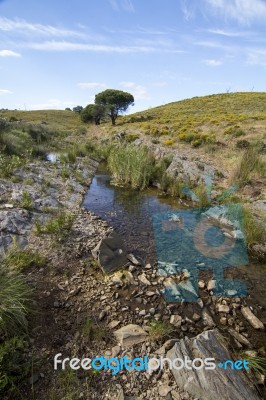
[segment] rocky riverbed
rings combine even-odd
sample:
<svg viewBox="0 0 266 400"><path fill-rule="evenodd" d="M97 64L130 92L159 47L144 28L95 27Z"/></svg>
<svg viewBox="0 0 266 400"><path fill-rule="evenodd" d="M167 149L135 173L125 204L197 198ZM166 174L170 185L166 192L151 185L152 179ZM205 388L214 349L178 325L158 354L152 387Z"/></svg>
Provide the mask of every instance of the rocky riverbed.
<svg viewBox="0 0 266 400"><path fill-rule="evenodd" d="M94 357L103 355L108 358L128 356L128 358L165 356L175 346L176 354L180 354L179 349L186 340L186 349L190 348L188 340L205 343L201 332L215 332L219 331L230 351L230 356L236 358L240 351L265 356L265 344L264 328L266 321L265 310L250 297L219 297L214 296L215 282L207 272L200 276L198 301L193 303L166 302L163 295L167 286L188 281L189 275L184 271L169 278L160 274L156 263L142 262L131 256L127 266L109 275L104 274L92 254L99 241L114 229L103 220L81 206L83 196L98 166L98 161L77 159L75 164L63 165L59 163L37 162L15 172L13 181L1 179L0 229L1 233L0 246L2 253L7 250L14 240L21 246L41 253L46 258L46 265L38 270L34 265L25 273L28 284L33 288L34 312L30 318L28 347L24 349L25 357L33 362L32 376L23 389L23 396L30 398L34 386L34 396L40 400L50 398L67 399L70 393L76 399L154 399L180 400L205 399L219 377L200 376L211 383L203 385L198 396L187 383L188 377L178 380L167 367L149 372L122 371L115 375L108 371L102 371L97 374L84 373L68 376L59 371L54 371L53 362L55 354L62 353L63 357ZM60 209L71 211L75 217L69 236L58 242L54 236L45 234L36 235L34 228L37 220L43 225ZM244 373L239 371L238 391L249 398L262 398L265 376L259 372L247 374L257 389L252 390ZM210 355L216 349L218 355L226 351L218 346L214 338L208 341ZM154 327L158 322L167 326L167 331L160 335ZM228 394L224 398L222 392L217 399L229 399Z"/></svg>

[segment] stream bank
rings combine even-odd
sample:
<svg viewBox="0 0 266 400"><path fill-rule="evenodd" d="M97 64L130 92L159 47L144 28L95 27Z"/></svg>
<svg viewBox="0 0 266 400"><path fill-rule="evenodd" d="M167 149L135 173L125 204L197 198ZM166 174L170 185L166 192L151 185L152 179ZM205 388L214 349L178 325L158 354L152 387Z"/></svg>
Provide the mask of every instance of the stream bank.
<svg viewBox="0 0 266 400"><path fill-rule="evenodd" d="M87 208L90 189L95 197L92 203L106 212L106 222L94 212L84 210L80 205L86 190L84 184L79 187L78 194L71 192L78 183L75 171L88 171L86 185L91 180L98 165L97 160L89 162L90 168L79 161L69 169L69 177L65 177L63 166L44 163L31 165L31 171L17 173L22 179L20 188L4 181L5 205L10 198L12 190L20 194L28 188L31 203L30 210L25 210L37 217L48 212L47 205L40 202L40 189L45 181L50 182L48 194L67 210L73 212L76 216L68 236L58 243L53 235L42 234L38 236L33 232L25 233L29 248L44 255L47 262L46 266L37 270L33 265L25 273L28 284L33 288L37 313L30 318L30 343L25 354L28 361L32 361L30 354L34 354L33 376L34 395L40 399L69 397L75 399L78 393L79 398L94 399L118 398L118 393L138 399L164 399L166 391L172 399L195 399L184 388L178 387L168 369L151 374L136 372L129 374L125 371L113 377L109 370L93 376L80 373L72 377L71 385L65 385L66 375L60 380L58 371L54 372L52 363L54 355L61 352L65 357L84 356L94 357L100 354L116 357L127 354L129 358L147 355L154 358L168 339L179 340L186 336L190 338L218 326L227 337L228 345L243 351L253 349L259 354L264 333L253 328L240 311L245 305L252 306L253 312L265 322L264 312L252 298L242 299L214 298L211 276L201 278L200 283L199 301L195 303L166 303L162 294L170 279L159 275L156 263L142 256L140 265L132 264L127 268L108 277L103 274L91 256L91 251L105 234L112 229L108 214L113 206L118 214L118 228L124 229L124 236L140 228L146 235L136 235L136 239L127 243L131 249L136 250L139 239L152 238L150 227L145 225L150 212L172 209L181 205L177 202L158 197L155 191L127 193L121 188L110 187L107 177L98 179L97 174L83 203ZM142 327L147 334L144 342L127 348L117 342L113 334L119 327L136 324ZM28 399L32 394L28 382L22 390ZM102 197L107 209L94 201ZM23 181L28 178L36 183L24 186ZM176 278L181 282L187 277L183 274ZM18 232L10 229L8 233L18 236ZM19 225L11 219L8 226ZM263 377L258 376L254 378L258 384ZM154 326L162 330L160 334L154 331ZM152 258L153 248L147 247ZM234 335L226 334L229 327ZM22 207L13 207L15 213ZM1 210L6 216L6 207ZM122 213L127 217L125 222Z"/></svg>

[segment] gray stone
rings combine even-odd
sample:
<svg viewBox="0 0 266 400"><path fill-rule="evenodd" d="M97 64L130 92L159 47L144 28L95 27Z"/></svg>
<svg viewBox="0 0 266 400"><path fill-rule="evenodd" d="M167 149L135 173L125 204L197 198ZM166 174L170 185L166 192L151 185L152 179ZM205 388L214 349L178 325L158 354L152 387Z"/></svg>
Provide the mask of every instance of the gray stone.
<svg viewBox="0 0 266 400"><path fill-rule="evenodd" d="M120 344L124 347L130 347L136 344L141 343L145 341L148 334L138 325L133 324L129 324L115 331L114 330L114 335L116 338L119 344Z"/></svg>
<svg viewBox="0 0 266 400"><path fill-rule="evenodd" d="M184 368L178 370L174 369L170 370L173 374L178 387L201 400L245 400L258 400L259 398L246 376L242 371L236 371L229 368L225 369L217 367L211 371L204 368L191 370ZM223 342L221 337L217 330L210 330L204 332L197 336L191 339L187 338L183 339L176 343L174 347L167 353L166 357L173 361L177 358L184 360L186 356L191 360L198 358L202 359L209 358L213 358L222 362L232 358Z"/></svg>
<svg viewBox="0 0 266 400"><path fill-rule="evenodd" d="M122 267L127 265L128 263L125 245L116 232L112 231L107 237L104 237L92 251L92 254L95 259L97 259L104 273L110 273Z"/></svg>
<svg viewBox="0 0 266 400"><path fill-rule="evenodd" d="M260 330L264 330L264 325L252 312L249 307L242 307L241 310L242 314L252 326L256 329Z"/></svg>
<svg viewBox="0 0 266 400"><path fill-rule="evenodd" d="M245 337L235 330L231 328L229 328L228 331L232 337L238 341L240 343L248 347L252 347L250 342Z"/></svg>

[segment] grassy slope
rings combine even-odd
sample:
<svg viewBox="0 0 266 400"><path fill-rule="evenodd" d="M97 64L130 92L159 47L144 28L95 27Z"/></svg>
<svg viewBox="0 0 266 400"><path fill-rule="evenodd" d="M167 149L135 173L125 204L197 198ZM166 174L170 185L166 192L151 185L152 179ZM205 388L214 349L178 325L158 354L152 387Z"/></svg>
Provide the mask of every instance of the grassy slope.
<svg viewBox="0 0 266 400"><path fill-rule="evenodd" d="M242 151L236 147L238 140L246 140L251 143L256 142L265 143L266 137L266 92L244 92L237 93L220 94L194 98L176 102L122 117L118 117L116 126L112 127L109 121L101 124L100 128L95 126L82 123L78 114L70 111L56 110L30 111L14 111L0 112L0 117L15 117L24 121L37 124L45 121L48 129L64 131L68 134L67 142L84 140L84 136L79 134L82 129L87 133L88 137L109 137L118 131L126 130L129 138L141 137L148 142L152 141L173 150L181 150L210 160L218 164L230 172L235 165ZM193 148L194 144L201 146ZM200 144L196 140L200 138Z"/></svg>

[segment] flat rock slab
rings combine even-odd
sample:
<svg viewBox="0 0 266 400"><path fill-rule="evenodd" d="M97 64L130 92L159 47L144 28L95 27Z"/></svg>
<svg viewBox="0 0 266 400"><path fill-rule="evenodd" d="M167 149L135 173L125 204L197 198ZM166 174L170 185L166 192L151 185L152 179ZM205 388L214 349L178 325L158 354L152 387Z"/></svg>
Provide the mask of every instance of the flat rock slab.
<svg viewBox="0 0 266 400"><path fill-rule="evenodd" d="M114 330L114 335L116 338L119 344L124 347L130 347L134 345L142 342L145 341L148 334L138 325L133 324L129 324L115 331Z"/></svg>
<svg viewBox="0 0 266 400"><path fill-rule="evenodd" d="M192 395L201 400L259 400L259 397L244 373L239 370L232 370L229 366L226 369L218 367L218 363L233 359L222 342L222 339L217 330L208 330L193 338L185 338L176 343L172 349L168 351L166 357L173 361L175 358L180 358L184 361L186 356L191 360L198 358L202 359L209 358L215 358L216 362L216 368L212 370L200 369L194 369L190 370L185 368L179 369L171 369L178 386Z"/></svg>
<svg viewBox="0 0 266 400"><path fill-rule="evenodd" d="M104 273L109 274L122 267L128 265L127 252L124 244L122 240L116 232L111 231L107 237L104 237L92 251L93 256L99 263Z"/></svg>

